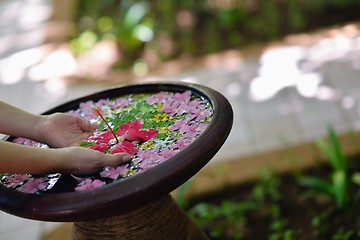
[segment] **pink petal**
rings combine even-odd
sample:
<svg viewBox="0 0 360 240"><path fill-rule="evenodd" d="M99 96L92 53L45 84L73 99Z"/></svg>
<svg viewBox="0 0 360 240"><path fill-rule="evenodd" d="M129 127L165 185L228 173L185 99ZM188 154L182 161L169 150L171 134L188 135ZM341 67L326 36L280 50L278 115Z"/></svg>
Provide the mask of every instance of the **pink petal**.
<svg viewBox="0 0 360 240"><path fill-rule="evenodd" d="M126 165L122 165L115 168L113 167L109 167L107 168L103 171L100 174L101 177L106 178L104 177L110 178L116 180L119 176L124 174L128 172L127 166Z"/></svg>
<svg viewBox="0 0 360 240"><path fill-rule="evenodd" d="M141 141L147 141L155 137L158 133L155 129L138 130L134 129L130 129L126 135L124 136L127 140L132 141L138 140Z"/></svg>
<svg viewBox="0 0 360 240"><path fill-rule="evenodd" d="M119 153L123 153L125 152L131 155L134 155L138 150L133 143L127 141L123 141L122 143L117 144L111 148L111 154Z"/></svg>
<svg viewBox="0 0 360 240"><path fill-rule="evenodd" d="M105 183L105 182L95 179L96 180L86 179L84 180L78 184L79 185L75 188L75 192L76 191L88 190L100 187L106 184Z"/></svg>
<svg viewBox="0 0 360 240"><path fill-rule="evenodd" d="M45 183L43 179L35 179L31 178L33 179L29 179L24 185L19 188L20 191L27 193L34 193L38 191L38 190L42 190L46 188L48 184L46 181Z"/></svg>
<svg viewBox="0 0 360 240"><path fill-rule="evenodd" d="M143 126L143 122L141 120L138 120L134 121L128 122L119 126L117 133L117 135L122 136L127 133L130 129L137 129L137 130L141 128Z"/></svg>
<svg viewBox="0 0 360 240"><path fill-rule="evenodd" d="M88 147L91 149L99 151L104 153L108 150L109 146L107 143L98 143L100 144L95 144L95 145Z"/></svg>
<svg viewBox="0 0 360 240"><path fill-rule="evenodd" d="M114 137L111 131L104 131L100 132L96 132L92 135L87 138L87 140L94 141L97 143L107 143Z"/></svg>

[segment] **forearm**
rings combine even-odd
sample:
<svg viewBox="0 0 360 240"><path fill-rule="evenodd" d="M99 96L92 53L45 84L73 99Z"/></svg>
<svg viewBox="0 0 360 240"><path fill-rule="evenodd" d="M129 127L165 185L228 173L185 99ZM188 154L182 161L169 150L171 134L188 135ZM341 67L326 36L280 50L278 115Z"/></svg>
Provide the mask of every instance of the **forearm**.
<svg viewBox="0 0 360 240"><path fill-rule="evenodd" d="M53 172L61 169L61 155L63 153L56 149L47 149L27 146L16 144L10 142L0 141L0 173L30 173L34 174L45 173Z"/></svg>
<svg viewBox="0 0 360 240"><path fill-rule="evenodd" d="M23 173L36 174L56 172L63 172L75 174L88 174L100 171L103 167L108 166L116 167L127 162L131 161L131 156L126 153L119 153L111 155L102 153L98 151L82 147L74 147L54 149L52 148L41 148L22 145L4 141L0 141L0 173Z"/></svg>
<svg viewBox="0 0 360 240"><path fill-rule="evenodd" d="M13 136L29 138L34 140L38 140L36 135L37 135L39 123L44 119L41 115L35 115L17 108L0 101L0 133L2 133Z"/></svg>

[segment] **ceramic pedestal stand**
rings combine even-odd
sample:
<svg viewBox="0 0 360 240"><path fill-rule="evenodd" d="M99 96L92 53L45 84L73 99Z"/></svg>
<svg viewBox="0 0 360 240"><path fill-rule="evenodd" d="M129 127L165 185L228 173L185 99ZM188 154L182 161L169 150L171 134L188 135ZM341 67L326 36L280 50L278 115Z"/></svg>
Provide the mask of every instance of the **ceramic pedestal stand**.
<svg viewBox="0 0 360 240"><path fill-rule="evenodd" d="M58 182L61 190L54 192L46 192L39 194L28 194L0 185L0 209L14 215L35 220L59 222L74 222L73 233L73 240L94 239L98 240L135 239L169 239L173 240L194 239L198 240L207 239L206 235L189 219L184 211L174 202L169 193L184 183L199 171L217 152L225 141L231 129L233 118L233 113L229 102L219 93L209 88L193 84L155 83L151 84L142 84L113 88L66 103L44 113L65 112L79 108L80 103L90 100L97 100L107 98L113 98L130 94L155 93L164 91L181 93L189 90L195 95L208 101L213 111L211 121L208 126L200 136L186 147L167 160L140 174L93 189L79 192L69 191L65 182Z"/></svg>
<svg viewBox="0 0 360 240"><path fill-rule="evenodd" d="M122 239L131 240L146 239L150 240L157 239L181 240L186 239L204 240L209 238L191 221L189 219L186 214L174 201L171 196L167 195L134 211L117 216L91 221L74 223L73 232L73 240L80 240L90 239L99 240L97 239L105 240Z"/></svg>

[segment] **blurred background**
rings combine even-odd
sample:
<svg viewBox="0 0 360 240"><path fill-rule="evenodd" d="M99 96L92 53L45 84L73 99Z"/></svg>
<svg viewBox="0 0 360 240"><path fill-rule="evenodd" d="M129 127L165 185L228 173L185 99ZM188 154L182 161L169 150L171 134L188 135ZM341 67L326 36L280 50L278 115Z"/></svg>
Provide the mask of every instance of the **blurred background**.
<svg viewBox="0 0 360 240"><path fill-rule="evenodd" d="M1 0L0 7L0 100L34 113L40 113L63 102L112 86L149 81L185 81L205 85L219 91L227 97L234 108L235 120L231 135L213 162L240 160L246 157L311 141L326 135L326 127L331 124L339 134L360 129L359 80L360 56L360 0L223 0L190 1L186 0L167 1L105 0ZM5 240L16 239L42 239L43 234L54 228L57 224L26 220L0 213L0 238Z"/></svg>

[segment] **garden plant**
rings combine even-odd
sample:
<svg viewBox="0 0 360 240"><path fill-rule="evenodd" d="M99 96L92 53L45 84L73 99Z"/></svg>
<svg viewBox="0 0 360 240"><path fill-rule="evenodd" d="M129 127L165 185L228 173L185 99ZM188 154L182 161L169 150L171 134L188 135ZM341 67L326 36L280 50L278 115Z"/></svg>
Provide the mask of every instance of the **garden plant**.
<svg viewBox="0 0 360 240"><path fill-rule="evenodd" d="M193 220L204 229L211 239L249 239L296 240L300 239L313 240L347 240L360 238L360 208L358 204L360 191L360 167L357 156L348 159L344 154L340 145L339 140L333 128L329 127L328 132L328 140L320 140L316 142L318 148L328 161L324 164L303 170L300 174L285 174L281 175L268 169L260 170L258 180L227 189L222 192L200 198L188 200L186 209Z"/></svg>
<svg viewBox="0 0 360 240"><path fill-rule="evenodd" d="M313 1L297 0L279 1L273 0L197 1L181 0L177 1L109 0L78 0L73 20L73 30L70 35L69 43L74 53L78 55L90 50L99 42L106 40L114 42L121 57L118 62L114 64L113 68L129 68L139 60L150 66L183 56L197 56L272 41L281 38L286 35L311 31L321 28L358 20L358 10L360 6L360 2L356 0L321 0Z"/></svg>

